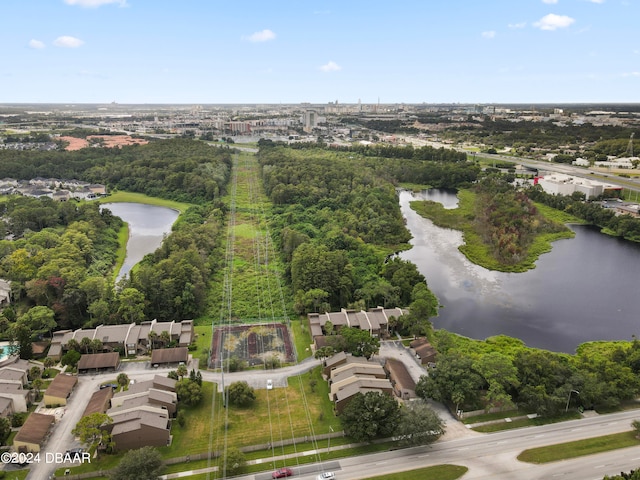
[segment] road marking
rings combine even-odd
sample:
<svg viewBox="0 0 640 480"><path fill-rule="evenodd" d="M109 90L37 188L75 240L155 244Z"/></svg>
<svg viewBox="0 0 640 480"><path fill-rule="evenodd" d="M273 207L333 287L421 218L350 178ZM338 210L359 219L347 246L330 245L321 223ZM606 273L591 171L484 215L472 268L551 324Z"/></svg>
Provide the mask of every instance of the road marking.
<svg viewBox="0 0 640 480"><path fill-rule="evenodd" d="M419 455L418 458L421 458L428 457L431 455L429 454L422 454L424 455Z"/></svg>
<svg viewBox="0 0 640 480"><path fill-rule="evenodd" d="M379 465L383 465L389 463L386 461L382 462L378 462L373 464L374 466Z"/></svg>

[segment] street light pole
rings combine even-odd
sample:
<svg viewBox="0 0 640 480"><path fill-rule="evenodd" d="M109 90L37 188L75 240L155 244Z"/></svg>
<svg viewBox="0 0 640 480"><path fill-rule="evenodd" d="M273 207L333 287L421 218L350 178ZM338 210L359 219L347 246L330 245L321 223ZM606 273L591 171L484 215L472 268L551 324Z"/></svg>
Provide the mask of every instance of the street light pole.
<svg viewBox="0 0 640 480"><path fill-rule="evenodd" d="M329 458L330 454L330 447L331 433L335 432L334 431L332 427L333 426L329 426L330 432L328 439L327 455Z"/></svg>
<svg viewBox="0 0 640 480"><path fill-rule="evenodd" d="M568 397L566 406L565 410L565 414L568 410L568 409L570 401L571 395L572 393L576 393L578 396L580 393L581 392L574 390L570 390Z"/></svg>

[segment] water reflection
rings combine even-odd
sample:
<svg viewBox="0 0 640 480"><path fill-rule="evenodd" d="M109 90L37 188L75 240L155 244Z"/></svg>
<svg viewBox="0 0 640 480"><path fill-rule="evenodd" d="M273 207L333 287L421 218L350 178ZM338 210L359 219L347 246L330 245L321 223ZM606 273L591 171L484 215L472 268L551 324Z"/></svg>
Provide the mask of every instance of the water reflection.
<svg viewBox="0 0 640 480"><path fill-rule="evenodd" d="M586 341L604 339L631 339L633 334L639 334L637 314L640 310L640 291L634 273L640 270L640 245L600 234L597 229L586 226L571 226L576 233L576 238L554 242L552 251L539 258L535 269L522 273L493 272L471 263L459 252L458 246L462 244L461 232L437 227L411 210L409 204L411 200L426 199L440 201L448 208L456 208L454 193L439 190L414 194L404 191L400 192L400 207L413 236L412 249L401 254L402 258L414 262L425 276L429 285L444 306L433 325L480 340L499 333L523 339L528 345L558 351L573 352L577 345Z"/></svg>
<svg viewBox="0 0 640 480"><path fill-rule="evenodd" d="M171 232L171 228L180 213L169 208L137 203L106 203L101 206L107 208L115 215L123 219L129 226L129 236L125 261L118 275L116 282L125 277L133 267L146 255L153 252L160 246L165 235Z"/></svg>

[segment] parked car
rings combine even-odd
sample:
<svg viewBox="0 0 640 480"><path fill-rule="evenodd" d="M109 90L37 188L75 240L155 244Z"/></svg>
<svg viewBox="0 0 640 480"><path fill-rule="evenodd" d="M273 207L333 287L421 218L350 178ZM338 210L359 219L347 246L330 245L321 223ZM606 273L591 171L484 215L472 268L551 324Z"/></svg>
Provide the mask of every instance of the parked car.
<svg viewBox="0 0 640 480"><path fill-rule="evenodd" d="M317 476L317 480L335 480L335 473L333 472L324 472Z"/></svg>
<svg viewBox="0 0 640 480"><path fill-rule="evenodd" d="M273 384L272 379L268 379L267 381L266 388L269 390L273 389Z"/></svg>
<svg viewBox="0 0 640 480"><path fill-rule="evenodd" d="M272 473L272 479L285 478L293 475L293 470L290 468L280 468Z"/></svg>
<svg viewBox="0 0 640 480"><path fill-rule="evenodd" d="M73 448L65 451L65 455L69 455L73 456L78 454L82 454L84 451L84 449L82 448Z"/></svg>

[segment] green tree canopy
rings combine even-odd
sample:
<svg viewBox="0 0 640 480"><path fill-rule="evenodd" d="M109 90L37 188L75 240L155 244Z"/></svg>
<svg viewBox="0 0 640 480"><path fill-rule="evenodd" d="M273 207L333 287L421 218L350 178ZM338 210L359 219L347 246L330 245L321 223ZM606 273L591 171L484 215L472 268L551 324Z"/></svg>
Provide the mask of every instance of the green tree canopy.
<svg viewBox="0 0 640 480"><path fill-rule="evenodd" d="M444 425L442 420L433 409L424 402L415 401L415 402L404 403L404 407L400 409L401 414L399 422L394 436L399 437L401 444L409 446L425 445L436 441L440 436L444 434Z"/></svg>
<svg viewBox="0 0 640 480"><path fill-rule="evenodd" d="M256 397L254 390L246 381L240 381L230 384L227 388L227 393L229 404L241 407L246 407L252 404Z"/></svg>
<svg viewBox="0 0 640 480"><path fill-rule="evenodd" d="M97 412L84 417L77 423L75 428L72 431L73 434L79 437L81 442L89 448L99 443L106 445L110 442L110 436L108 432L104 427L112 423L113 419L106 414Z"/></svg>
<svg viewBox="0 0 640 480"><path fill-rule="evenodd" d="M187 378L183 378L176 383L176 391L179 401L183 402L185 405L192 406L199 404L202 399L202 387L197 382Z"/></svg>
<svg viewBox="0 0 640 480"><path fill-rule="evenodd" d="M365 394L357 393L339 416L346 435L359 442L364 441L369 441L376 438L389 436L394 434L400 417L400 407L392 396L377 392L369 392Z"/></svg>
<svg viewBox="0 0 640 480"><path fill-rule="evenodd" d="M362 330L358 328L345 327L345 328L340 329L340 334L345 342L345 351L351 353L355 356L363 356L368 359L379 352L380 343L378 338L374 337L366 330Z"/></svg>
<svg viewBox="0 0 640 480"><path fill-rule="evenodd" d="M160 475L163 468L163 464L161 456L157 449L148 446L135 450L130 450L124 454L117 467L113 469L109 477L112 480L156 480Z"/></svg>
<svg viewBox="0 0 640 480"><path fill-rule="evenodd" d="M474 402L479 394L479 390L483 384L483 380L472 368L473 362L470 357L457 354L439 355L437 362L437 368L431 369L428 376L422 376L416 386L416 393L423 399L431 398L438 401L452 403L458 411L460 405Z"/></svg>

